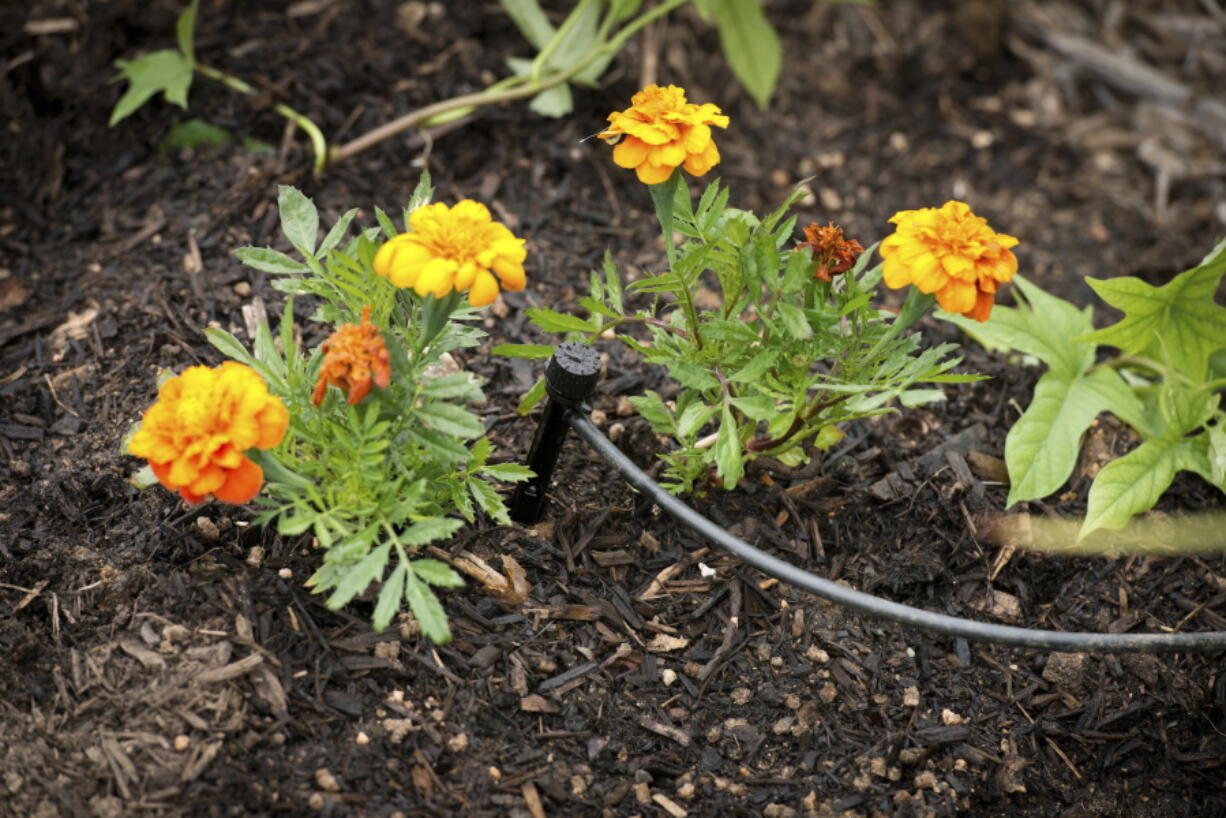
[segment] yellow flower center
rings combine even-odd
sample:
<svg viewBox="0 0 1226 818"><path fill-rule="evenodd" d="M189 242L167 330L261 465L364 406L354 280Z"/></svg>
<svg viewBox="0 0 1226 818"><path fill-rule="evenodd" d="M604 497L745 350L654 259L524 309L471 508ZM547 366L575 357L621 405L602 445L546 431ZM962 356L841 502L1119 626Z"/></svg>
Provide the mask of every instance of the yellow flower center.
<svg viewBox="0 0 1226 818"><path fill-rule="evenodd" d="M430 207L421 208L410 217L412 229L419 242L435 256L450 259L461 265L469 261L474 261L491 243L490 228L492 223L488 213L464 212L458 204L449 214Z"/></svg>

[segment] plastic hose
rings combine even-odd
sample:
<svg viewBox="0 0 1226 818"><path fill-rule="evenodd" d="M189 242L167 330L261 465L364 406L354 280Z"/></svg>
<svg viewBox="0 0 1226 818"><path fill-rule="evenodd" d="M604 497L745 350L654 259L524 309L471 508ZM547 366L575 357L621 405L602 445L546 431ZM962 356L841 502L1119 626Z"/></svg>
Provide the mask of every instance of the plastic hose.
<svg viewBox="0 0 1226 818"><path fill-rule="evenodd" d="M1226 631L1187 633L1142 633L1104 634L1088 632L1067 632L1007 626L940 614L887 600L837 584L762 551L728 532L667 492L605 437L586 415L570 410L567 419L573 429L623 476L633 487L671 515L720 547L767 574L828 600L868 615L919 629L973 641L1065 652L1138 652L1207 651L1226 650Z"/></svg>

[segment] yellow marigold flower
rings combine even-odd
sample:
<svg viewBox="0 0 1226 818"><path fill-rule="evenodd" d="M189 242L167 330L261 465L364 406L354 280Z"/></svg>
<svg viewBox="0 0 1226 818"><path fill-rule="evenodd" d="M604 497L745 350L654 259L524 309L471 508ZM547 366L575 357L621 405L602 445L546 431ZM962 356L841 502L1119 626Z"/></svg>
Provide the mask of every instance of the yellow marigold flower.
<svg viewBox="0 0 1226 818"><path fill-rule="evenodd" d="M609 126L598 136L611 144L616 144L613 155L614 162L621 167L635 170L639 180L647 185L665 182L679 165L695 176L702 176L720 161L720 155L712 135L711 125L726 129L730 121L715 104L706 103L701 105L687 102L684 89L673 85L662 88L654 83L633 96L631 108L608 115Z"/></svg>
<svg viewBox="0 0 1226 818"><path fill-rule="evenodd" d="M831 223L824 227L814 223L804 228L806 241L797 245L796 249L810 248L815 264L814 276L828 283L832 281L834 276L845 272L851 268L864 249L856 239L846 240L843 229Z"/></svg>
<svg viewBox="0 0 1226 818"><path fill-rule="evenodd" d="M130 441L129 452L148 460L154 474L165 487L180 494L188 503L199 504L210 494L223 501L235 504L247 503L258 493L263 481L263 470L243 453L252 448L267 449L280 443L287 429L289 414L279 398L270 394L263 379L249 366L227 361L216 368L193 366L161 385L157 401L143 414L140 428Z"/></svg>
<svg viewBox="0 0 1226 818"><path fill-rule="evenodd" d="M943 207L900 211L889 220L898 226L895 232L881 242L880 251L884 261L884 283L891 288L900 288L913 283L922 293L935 293L941 309L983 322L990 316L998 284L1011 280L1018 268L1017 259L1010 249L1020 243L1016 237L994 232L985 219L974 215L966 203L950 200Z"/></svg>
<svg viewBox="0 0 1226 818"><path fill-rule="evenodd" d="M322 402L328 385L335 385L348 393L348 404L357 404L367 395L374 384L387 389L391 378L390 356L379 330L369 322L371 307L366 305L362 314L362 324L343 324L322 344L323 360L318 381L312 395L312 403L318 406Z"/></svg>
<svg viewBox="0 0 1226 818"><path fill-rule="evenodd" d="M490 212L483 204L465 199L450 208L441 202L427 205L414 211L409 218L409 232L396 236L381 247L374 260L375 271L400 288L412 287L421 297L431 293L440 299L451 291L468 291L468 302L475 307L487 306L496 299L500 288L517 292L525 287L524 261L527 255L523 239L517 237L503 224L493 221Z"/></svg>

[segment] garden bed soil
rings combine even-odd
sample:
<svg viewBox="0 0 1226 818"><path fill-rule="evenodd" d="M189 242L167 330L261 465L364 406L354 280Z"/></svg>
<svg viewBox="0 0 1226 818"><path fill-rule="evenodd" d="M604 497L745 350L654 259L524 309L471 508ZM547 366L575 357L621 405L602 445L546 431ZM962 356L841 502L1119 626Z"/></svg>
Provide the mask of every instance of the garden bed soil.
<svg viewBox="0 0 1226 818"><path fill-rule="evenodd" d="M747 570L639 500L594 454L572 441L564 453L543 522L530 528L479 522L440 549L451 560L468 551L500 570L513 558L531 586L526 599L501 599L475 581L443 596L456 639L434 647L406 621L372 634L368 602L331 613L301 585L320 559L308 538L283 538L250 525L248 510L213 504L190 508L159 488L141 491L127 481L139 464L118 454L120 438L153 398L158 370L219 361L202 330L216 324L244 336L251 316L280 310L280 294L231 255L236 246L277 244L276 184L299 185L330 219L352 206L398 210L427 165L443 200L478 197L530 244L530 285L484 319L493 342L552 342L527 326L521 310L535 303L570 311L607 247L632 277L661 264L646 193L589 135L647 79L675 82L732 114L718 169L740 207L769 208L806 176L815 196L800 208L802 222L836 220L865 243L883 235L893 211L963 198L1000 230L1020 236L1023 272L1059 294L1088 304L1085 276L1139 275L1157 284L1196 262L1223 231L1222 146L1192 118L1091 73L1044 35L1054 31L1131 55L1199 93L1222 91L1224 23L1211 4L1071 2L897 2L874 9L793 1L768 3L789 55L772 111L755 111L717 56L717 37L688 12L625 51L599 89L579 89L573 116L547 121L514 104L482 111L450 133L394 139L314 179L305 143L268 110L198 79L191 113L273 147L266 153L223 147L157 154L156 144L182 112L158 101L109 130L112 61L169 44L178 3L44 1L0 10L0 544L0 814L17 816L226 815L924 815L1123 816L1226 815L1226 678L1219 655L1062 655L968 643L865 619ZM951 388L948 402L855 425L821 471L800 481L776 474L695 504L749 541L851 586L932 610L1063 631L1204 630L1226 627L1226 568L1220 558L1071 559L1002 552L984 534L1007 494L997 458L1039 372L970 348L965 366L993 380ZM354 135L403 111L484 86L524 47L497 4L302 2L204 2L196 52L309 114L330 134ZM623 348L607 344L608 366L595 407L602 427L647 468L660 447L624 398L664 382ZM513 409L540 367L476 352L461 361L488 378L486 418L502 459L522 458L534 428ZM1074 515L1084 511L1089 474L1132 443L1125 429L1102 417L1067 491L1030 511ZM1197 479L1180 478L1161 506L1168 511L1221 507L1221 494ZM305 340L317 344L328 330L302 322ZM926 324L931 337L955 338L949 327Z"/></svg>

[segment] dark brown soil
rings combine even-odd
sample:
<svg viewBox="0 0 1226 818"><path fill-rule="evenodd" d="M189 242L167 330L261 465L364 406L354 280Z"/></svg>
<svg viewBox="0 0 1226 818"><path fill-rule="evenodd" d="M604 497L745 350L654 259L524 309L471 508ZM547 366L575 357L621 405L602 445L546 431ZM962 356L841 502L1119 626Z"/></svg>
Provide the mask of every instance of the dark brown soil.
<svg viewBox="0 0 1226 818"><path fill-rule="evenodd" d="M572 117L546 121L513 104L489 110L432 142L397 138L314 180L302 138L287 138L276 115L198 79L191 113L277 147L268 154L221 147L159 158L155 145L183 112L159 102L108 130L113 59L169 45L178 3L42 1L0 9L0 815L231 815L797 815L1226 816L1226 679L1219 656L1063 656L977 645L863 619L749 571L644 505L588 450L568 446L544 523L530 529L482 524L465 530L444 550L519 561L533 587L526 603L506 606L474 584L444 597L457 639L436 648L406 628L371 634L365 604L332 614L301 586L319 558L309 543L250 527L246 511L216 504L190 509L162 490L139 491L126 481L139 464L117 454L121 436L154 396L157 370L219 360L202 333L213 322L244 334L244 307L280 305L267 280L232 259L238 245L277 243L276 184L300 185L331 219L350 206L399 208L427 164L443 198L480 197L531 243L530 287L487 321L494 342L538 340L521 314L532 303L570 310L606 246L632 271L660 263L645 191L587 136L644 81L644 65L733 115L718 170L741 207L769 207L806 176L815 194L801 219L839 221L865 243L881 236L893 211L962 197L1000 229L1020 236L1023 271L1064 296L1086 301L1085 275L1137 274L1159 282L1199 260L1226 223L1220 132L1079 70L1043 36L1054 29L1130 55L1203 94L1226 86L1226 26L1214 3L1001 2L889 3L876 10L798 1L769 3L789 56L773 111L756 112L718 61L715 35L687 13L620 56L603 89L580 90ZM996 456L1038 373L971 349L967 365L995 379L952 390L948 403L857 425L814 482L751 486L697 505L750 541L861 589L934 610L1066 630L1205 630L1226 627L1226 568L1220 559L1061 559L1017 554L988 582L998 552L981 531L1007 494L982 454ZM497 4L430 4L420 26L396 3L205 0L197 53L308 113L330 134L356 135L398 113L485 85L523 46ZM533 427L512 410L536 368L477 353L464 361L490 379L488 417L502 458L522 458ZM635 457L649 466L656 443L619 401L662 379L613 346L597 409ZM1084 510L1087 471L1130 444L1123 430L1104 418L1067 493L1034 509L1069 514ZM1198 480L1179 479L1164 509L1220 507L1221 494Z"/></svg>

